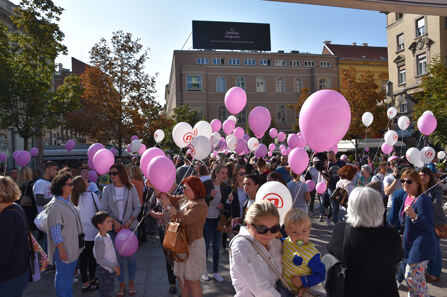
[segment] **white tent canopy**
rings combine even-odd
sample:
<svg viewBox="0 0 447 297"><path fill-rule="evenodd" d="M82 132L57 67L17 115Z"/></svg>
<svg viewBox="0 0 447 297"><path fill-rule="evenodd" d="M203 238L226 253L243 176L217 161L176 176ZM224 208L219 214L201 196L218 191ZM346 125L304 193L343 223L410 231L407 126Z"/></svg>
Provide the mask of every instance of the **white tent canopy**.
<svg viewBox="0 0 447 297"><path fill-rule="evenodd" d="M380 148L380 147L384 142L385 141L381 138L367 138L365 142L365 140L360 140L359 142L358 149L362 149L366 147L373 148ZM341 152L345 152L355 150L355 139L351 139L353 140L343 140L338 143L338 150ZM395 147L406 147L406 144L402 141L398 141L395 145Z"/></svg>

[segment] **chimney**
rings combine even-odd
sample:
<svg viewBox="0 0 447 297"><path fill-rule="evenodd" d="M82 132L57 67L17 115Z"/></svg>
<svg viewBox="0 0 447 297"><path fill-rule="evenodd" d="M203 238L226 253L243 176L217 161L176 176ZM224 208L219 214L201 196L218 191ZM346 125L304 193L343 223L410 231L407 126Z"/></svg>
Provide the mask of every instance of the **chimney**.
<svg viewBox="0 0 447 297"><path fill-rule="evenodd" d="M362 43L362 46L368 46L368 43Z"/></svg>
<svg viewBox="0 0 447 297"><path fill-rule="evenodd" d="M355 41L354 43L353 41L352 46L356 46L357 45Z"/></svg>
<svg viewBox="0 0 447 297"><path fill-rule="evenodd" d="M331 41L324 41L324 44L327 45L331 44Z"/></svg>

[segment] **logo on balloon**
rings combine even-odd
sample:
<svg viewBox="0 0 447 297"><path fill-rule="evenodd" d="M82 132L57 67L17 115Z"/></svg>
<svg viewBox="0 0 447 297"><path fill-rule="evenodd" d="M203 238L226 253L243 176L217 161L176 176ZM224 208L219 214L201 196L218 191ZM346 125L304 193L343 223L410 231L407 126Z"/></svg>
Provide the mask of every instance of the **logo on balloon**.
<svg viewBox="0 0 447 297"><path fill-rule="evenodd" d="M190 145L189 148L190 151L192 156L195 156L195 152L196 154L195 149L193 145Z"/></svg>
<svg viewBox="0 0 447 297"><path fill-rule="evenodd" d="M267 200L273 203L274 203L277 208L281 208L284 206L284 202L281 196L276 193L269 193L265 195L262 200Z"/></svg>
<svg viewBox="0 0 447 297"><path fill-rule="evenodd" d="M260 147L259 146L259 143L255 143L254 146L256 148Z"/></svg>
<svg viewBox="0 0 447 297"><path fill-rule="evenodd" d="M194 128L193 131L193 135L196 136L198 135L198 131L197 128Z"/></svg>
<svg viewBox="0 0 447 297"><path fill-rule="evenodd" d="M426 157L429 158L433 157L434 155L434 153L430 151L426 151L425 154Z"/></svg>
<svg viewBox="0 0 447 297"><path fill-rule="evenodd" d="M393 140L398 140L398 136L396 133L393 137Z"/></svg>
<svg viewBox="0 0 447 297"><path fill-rule="evenodd" d="M191 132L186 133L183 137L183 141L186 143L192 142L191 141L193 137L193 133Z"/></svg>

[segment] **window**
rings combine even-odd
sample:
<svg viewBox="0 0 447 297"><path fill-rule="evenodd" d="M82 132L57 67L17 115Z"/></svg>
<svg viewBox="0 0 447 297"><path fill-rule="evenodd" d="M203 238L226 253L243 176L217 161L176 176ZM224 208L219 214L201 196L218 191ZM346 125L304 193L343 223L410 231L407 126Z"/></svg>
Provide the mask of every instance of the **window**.
<svg viewBox="0 0 447 297"><path fill-rule="evenodd" d="M330 68L331 67L331 63L328 61L321 61L320 63L320 67L326 68Z"/></svg>
<svg viewBox="0 0 447 297"><path fill-rule="evenodd" d="M245 107L240 113L236 115L237 119L237 122L245 123L247 119L247 112Z"/></svg>
<svg viewBox="0 0 447 297"><path fill-rule="evenodd" d="M398 35L397 36L397 51L405 50L404 49L404 35L403 33Z"/></svg>
<svg viewBox="0 0 447 297"><path fill-rule="evenodd" d="M275 60L275 66L279 67L283 67L286 66L286 61L284 60Z"/></svg>
<svg viewBox="0 0 447 297"><path fill-rule="evenodd" d="M245 79L242 77L237 77L236 82L236 86L241 88L245 90L246 88Z"/></svg>
<svg viewBox="0 0 447 297"><path fill-rule="evenodd" d="M286 121L286 109L284 105L279 105L277 108L277 121L283 123L287 122Z"/></svg>
<svg viewBox="0 0 447 297"><path fill-rule="evenodd" d="M259 61L259 65L264 66L270 66L271 63L269 59L260 59Z"/></svg>
<svg viewBox="0 0 447 297"><path fill-rule="evenodd" d="M197 58L197 64L209 64L209 59L207 58Z"/></svg>
<svg viewBox="0 0 447 297"><path fill-rule="evenodd" d="M404 67L399 67L398 72L398 84L402 84L406 83L406 71Z"/></svg>
<svg viewBox="0 0 447 297"><path fill-rule="evenodd" d="M313 61L304 61L304 67L306 67L310 68L315 66L315 62Z"/></svg>
<svg viewBox="0 0 447 297"><path fill-rule="evenodd" d="M400 105L400 111L401 113L405 113L408 112L408 103L406 102L402 103Z"/></svg>
<svg viewBox="0 0 447 297"><path fill-rule="evenodd" d="M300 67L300 61L298 60L290 60L289 63L290 66L293 67Z"/></svg>
<svg viewBox="0 0 447 297"><path fill-rule="evenodd" d="M229 58L231 59L228 59L228 64L231 65L240 65L240 59L233 58Z"/></svg>
<svg viewBox="0 0 447 297"><path fill-rule="evenodd" d="M224 64L224 59L222 58L213 58L213 64L219 65L220 64Z"/></svg>
<svg viewBox="0 0 447 297"><path fill-rule="evenodd" d="M256 65L256 59L245 59L244 62L245 65Z"/></svg>
<svg viewBox="0 0 447 297"><path fill-rule="evenodd" d="M426 33L425 28L425 18L423 17L417 20L416 21L416 37L419 37L425 34Z"/></svg>
<svg viewBox="0 0 447 297"><path fill-rule="evenodd" d="M227 110L225 106L222 105L218 107L217 114L218 112L217 116L220 121L223 122L226 120L228 115L227 114Z"/></svg>
<svg viewBox="0 0 447 297"><path fill-rule="evenodd" d="M216 82L216 92L217 92L221 93L226 92L226 83L225 78L221 77L217 77Z"/></svg>
<svg viewBox="0 0 447 297"><path fill-rule="evenodd" d="M199 75L187 75L187 91L202 91L202 77Z"/></svg>
<svg viewBox="0 0 447 297"><path fill-rule="evenodd" d="M276 79L276 92L279 93L284 93L285 91L285 80L282 78L280 77Z"/></svg>
<svg viewBox="0 0 447 297"><path fill-rule="evenodd" d="M259 92L266 92L266 89L265 82L264 78L260 77L257 77L256 80L256 91Z"/></svg>
<svg viewBox="0 0 447 297"><path fill-rule="evenodd" d="M294 81L294 89L295 93L300 93L303 86L302 84L302 80L300 78L296 78Z"/></svg>
<svg viewBox="0 0 447 297"><path fill-rule="evenodd" d="M403 18L403 13L396 13L396 21L397 21Z"/></svg>
<svg viewBox="0 0 447 297"><path fill-rule="evenodd" d="M320 79L319 82L319 90L324 89L328 88L327 87L327 80L325 79Z"/></svg>
<svg viewBox="0 0 447 297"><path fill-rule="evenodd" d="M426 54L421 54L417 56L417 75L422 75L427 73L426 62Z"/></svg>

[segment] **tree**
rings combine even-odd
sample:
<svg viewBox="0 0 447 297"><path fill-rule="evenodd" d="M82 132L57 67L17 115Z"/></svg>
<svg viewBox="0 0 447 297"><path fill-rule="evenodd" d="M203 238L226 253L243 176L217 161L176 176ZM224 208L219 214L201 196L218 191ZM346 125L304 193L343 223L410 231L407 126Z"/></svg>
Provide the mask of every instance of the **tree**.
<svg viewBox="0 0 447 297"><path fill-rule="evenodd" d="M445 148L447 145L447 67L441 62L439 58L435 58L430 64L428 68L428 73L422 80L422 86L423 92L419 93L415 95L416 103L414 111L414 118L416 119L420 117L424 111L429 110L433 111L437 120L437 128L434 133L429 136L430 141L434 144Z"/></svg>
<svg viewBox="0 0 447 297"><path fill-rule="evenodd" d="M51 0L22 0L19 6L17 6L11 19L16 27L15 31L8 31L4 25L0 24L0 84L1 88L0 97L0 128L13 127L24 140L25 149L28 149L28 142L32 136L41 134L43 128L55 128L61 122L61 113L76 106L79 86L74 84L60 92L52 92L52 84L55 66L54 61L59 54L66 54L66 49L62 42L64 36L57 23L62 12L62 8L55 6Z"/></svg>
<svg viewBox="0 0 447 297"><path fill-rule="evenodd" d="M141 138L152 141L153 132L158 128L162 128L166 123L166 118L159 115L163 108L154 100L155 88L155 76L151 76L144 71L145 64L148 59L148 50L144 50L138 39L133 39L131 33L125 33L121 31L115 31L112 36L110 46L104 38L94 45L90 52L90 58L92 67L88 67L81 77L82 83L85 88L79 109L68 115L70 127L100 142L111 144L118 148L120 156L125 142L129 140L133 133ZM81 118L83 122L79 122Z"/></svg>

